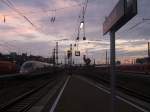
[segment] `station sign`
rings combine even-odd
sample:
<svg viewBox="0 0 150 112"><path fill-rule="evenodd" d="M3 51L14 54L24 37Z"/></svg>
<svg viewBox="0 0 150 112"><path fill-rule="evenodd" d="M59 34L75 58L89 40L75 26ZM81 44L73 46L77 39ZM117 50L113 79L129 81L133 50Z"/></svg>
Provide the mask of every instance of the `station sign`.
<svg viewBox="0 0 150 112"><path fill-rule="evenodd" d="M128 22L128 21L134 17L137 13L137 9L138 11L137 6L137 0L126 0L125 5L125 12L124 23Z"/></svg>
<svg viewBox="0 0 150 112"><path fill-rule="evenodd" d="M80 51L75 51L75 56L80 56Z"/></svg>
<svg viewBox="0 0 150 112"><path fill-rule="evenodd" d="M107 34L109 31L114 30L112 31L116 31L120 28L125 24L132 18L137 14L137 0L119 0L119 1L116 5L112 11L109 15L108 18L107 16L103 24L103 35Z"/></svg>

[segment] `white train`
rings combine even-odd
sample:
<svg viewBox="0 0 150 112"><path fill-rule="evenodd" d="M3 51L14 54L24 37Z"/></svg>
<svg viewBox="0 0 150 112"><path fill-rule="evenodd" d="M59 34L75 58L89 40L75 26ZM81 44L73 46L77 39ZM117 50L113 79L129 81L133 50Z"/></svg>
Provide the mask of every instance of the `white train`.
<svg viewBox="0 0 150 112"><path fill-rule="evenodd" d="M20 69L20 73L23 74L37 72L42 70L43 69L54 66L51 64L38 61L27 61L23 63Z"/></svg>

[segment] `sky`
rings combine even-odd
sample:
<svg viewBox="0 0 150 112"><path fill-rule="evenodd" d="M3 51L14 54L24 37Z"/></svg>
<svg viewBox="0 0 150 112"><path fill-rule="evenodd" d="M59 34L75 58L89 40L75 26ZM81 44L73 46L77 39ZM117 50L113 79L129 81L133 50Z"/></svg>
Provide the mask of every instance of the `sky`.
<svg viewBox="0 0 150 112"><path fill-rule="evenodd" d="M78 27L80 23L81 19L79 16L81 17L82 8L85 4L85 0L23 0L0 0L0 52L5 53L16 52L21 54L21 53L25 52L29 54L40 55L40 56L49 57L52 55L52 51L55 46L55 42L59 42L59 55L60 59L59 61L63 60L65 53L69 48L69 44L74 44L78 33ZM109 55L110 39L109 33L103 37L103 23L105 19L109 14L118 1L119 0L89 0L88 2L87 9L85 15L85 35L87 39L86 41L83 41L83 31L80 32L80 40L78 43L78 49L74 46L74 50L80 50L82 55L86 54L89 57L93 60L95 59L97 63L104 63L105 59L106 49ZM138 14L118 31L116 33L116 56L117 60L126 61L130 61L130 59L134 59L140 57L147 57L147 42L150 41L150 13L150 0L138 0ZM76 63L81 62L82 56L80 57L74 57ZM55 22L51 22L52 17L56 18ZM143 21L143 18L149 20ZM5 22L3 21L5 17Z"/></svg>

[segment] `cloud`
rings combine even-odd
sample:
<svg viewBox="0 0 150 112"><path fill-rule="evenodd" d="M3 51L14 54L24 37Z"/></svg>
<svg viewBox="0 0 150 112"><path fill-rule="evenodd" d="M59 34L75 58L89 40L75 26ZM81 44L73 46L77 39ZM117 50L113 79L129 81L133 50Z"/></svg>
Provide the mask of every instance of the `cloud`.
<svg viewBox="0 0 150 112"><path fill-rule="evenodd" d="M29 50L33 53L46 56L50 56L47 49L54 49L56 40L60 42L59 43L61 47L60 48L60 52L64 52L64 50L68 49L70 44L76 42L74 41L77 36L77 28L80 22L79 18L79 14L81 14L82 7L76 4L84 3L84 0L43 0L45 1L37 0L12 0L14 6L30 20L36 27L34 27L22 17L21 17L13 11L3 4L0 4L0 36L0 40L9 41L17 40L18 42L15 43L16 47L22 49L23 52L28 46L28 52ZM102 32L102 24L117 2L119 0L89 0L87 11L85 17L85 22L86 28L85 28L87 40L97 40L101 39L101 42L94 42L89 44L81 41L83 37L83 32L81 32L80 37L80 43L81 51L85 53L88 49L90 56L94 57L98 60L105 55L105 51L109 49L109 34L103 37ZM147 21L130 30L129 29L138 23L142 21L143 18L149 18L150 16L149 10L150 0L138 0L138 15L130 21L116 33L116 37L117 41L116 43L117 49L117 56L122 56L120 55L124 53L129 52L128 56L139 56L138 52L143 52L139 54L144 57L145 55L146 44L149 39L150 35L149 28L150 30L150 24L149 26L150 21ZM54 16L56 17L56 21L52 24L50 20ZM7 15L5 25L3 22L3 15ZM66 41L60 41L62 39L69 39ZM61 9L57 11L49 11L57 9ZM51 44L49 47L49 43Z"/></svg>

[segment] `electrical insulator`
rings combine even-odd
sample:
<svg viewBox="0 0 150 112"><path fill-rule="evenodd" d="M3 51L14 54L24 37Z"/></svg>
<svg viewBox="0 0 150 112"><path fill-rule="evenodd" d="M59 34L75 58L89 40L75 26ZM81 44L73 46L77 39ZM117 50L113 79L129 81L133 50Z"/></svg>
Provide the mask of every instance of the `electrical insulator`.
<svg viewBox="0 0 150 112"><path fill-rule="evenodd" d="M4 17L4 24L6 22L5 15Z"/></svg>
<svg viewBox="0 0 150 112"><path fill-rule="evenodd" d="M79 40L79 37L77 37L76 40Z"/></svg>
<svg viewBox="0 0 150 112"><path fill-rule="evenodd" d="M86 40L86 37L83 37L83 40Z"/></svg>
<svg viewBox="0 0 150 112"><path fill-rule="evenodd" d="M84 25L84 20L83 20L79 23L83 23Z"/></svg>

